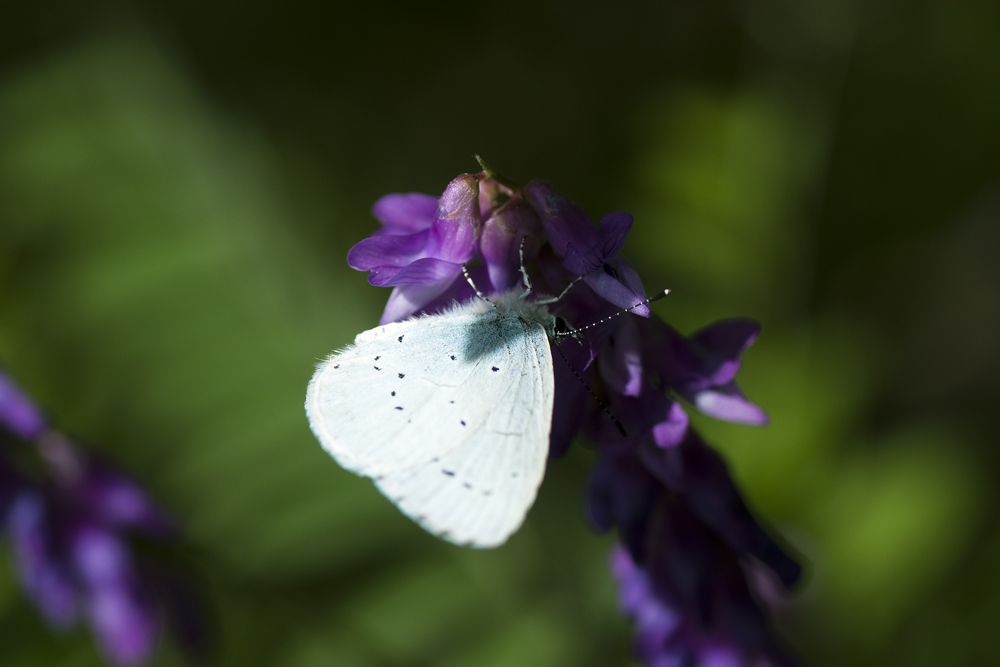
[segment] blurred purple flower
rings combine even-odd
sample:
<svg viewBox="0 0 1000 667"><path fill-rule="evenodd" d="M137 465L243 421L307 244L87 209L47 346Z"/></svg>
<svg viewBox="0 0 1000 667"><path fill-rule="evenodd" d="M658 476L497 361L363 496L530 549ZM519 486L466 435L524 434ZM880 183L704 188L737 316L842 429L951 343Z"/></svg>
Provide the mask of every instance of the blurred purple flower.
<svg viewBox="0 0 1000 667"><path fill-rule="evenodd" d="M25 424L41 424L40 410L0 371L0 385L12 414L38 417L1 420L0 425L29 444L45 472L40 480L21 473L9 460L7 450L0 448L0 524L9 534L23 588L52 627L67 628L82 615L91 626L100 649L110 664L130 666L147 662L155 648L162 616L154 587L140 573L129 546L129 534L141 534L154 539L171 539L174 535L173 522L152 501L140 485L108 466L88 459L60 433L40 427L24 428Z"/></svg>
<svg viewBox="0 0 1000 667"><path fill-rule="evenodd" d="M41 412L34 404L6 374L0 368L0 426L24 440L31 440L40 436L46 427L46 422Z"/></svg>
<svg viewBox="0 0 1000 667"><path fill-rule="evenodd" d="M423 195L388 195L377 202L374 213L384 227L350 251L349 264L372 273L371 284L396 285L381 322L402 319L418 311L433 313L475 294L465 281L455 279L464 261L479 288L488 294L510 290L520 282L521 250L536 293L560 294L576 277L584 280L552 307L553 313L576 325L594 323L576 340L554 348L555 393L549 456L560 457L579 434L596 443L600 452L588 495L588 516L597 531L616 530L623 545L613 555L612 570L619 585L622 610L636 621L636 654L647 666L765 667L795 664L770 633L768 620L754 600L744 568L768 567L787 588L801 577L801 567L756 520L731 479L723 459L691 429L681 398L712 417L750 424L765 424L767 415L744 397L734 380L743 353L759 334L759 324L743 319L716 322L687 338L654 316L646 305L631 309L634 314L603 320L646 299L637 271L619 254L634 220L621 211L604 216L598 226L574 204L542 180L520 188L488 171L455 179L439 201ZM431 246L430 234L449 211L472 233L455 235L452 245ZM600 393L617 420L592 407L593 399L585 383ZM440 273L409 268L432 257ZM462 250L444 257L443 247Z"/></svg>

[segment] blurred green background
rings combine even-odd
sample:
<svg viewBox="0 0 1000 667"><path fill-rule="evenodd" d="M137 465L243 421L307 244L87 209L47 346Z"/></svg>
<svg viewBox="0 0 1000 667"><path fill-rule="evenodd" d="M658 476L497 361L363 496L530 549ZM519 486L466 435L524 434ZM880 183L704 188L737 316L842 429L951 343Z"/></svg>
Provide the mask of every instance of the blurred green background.
<svg viewBox="0 0 1000 667"><path fill-rule="evenodd" d="M606 562L613 538L590 535L581 515L591 452L583 447L552 465L525 528L496 552L458 549L423 533L364 481L338 469L311 437L301 405L314 362L376 323L387 295L345 265L346 251L376 226L368 209L379 195L405 190L438 194L456 174L475 170L474 151L516 181L544 177L596 217L619 208L637 216L626 250L650 288L673 288L655 311L686 332L725 316L751 316L763 322L763 335L746 356L741 385L773 418L764 430L697 420L711 442L724 451L750 500L810 563L807 585L777 609L782 632L812 665L1000 665L1000 528L995 414L1000 392L1000 5L992 0L537 1L378 3L41 0L3 3L0 24L0 360L69 434L121 461L185 526L178 557L199 575L218 642L207 664L300 666L629 665L629 625L617 612ZM85 628L54 636L19 592L4 548L0 565L0 665L100 665ZM156 665L184 664L177 650L165 640Z"/></svg>

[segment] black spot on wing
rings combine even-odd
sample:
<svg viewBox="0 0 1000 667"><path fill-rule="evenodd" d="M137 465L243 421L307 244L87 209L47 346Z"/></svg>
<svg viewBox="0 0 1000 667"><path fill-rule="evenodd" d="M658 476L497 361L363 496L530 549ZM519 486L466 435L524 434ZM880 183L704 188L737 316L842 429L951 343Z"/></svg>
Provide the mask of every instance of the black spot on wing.
<svg viewBox="0 0 1000 667"><path fill-rule="evenodd" d="M398 342L401 343L403 342L404 335L400 335L398 338Z"/></svg>
<svg viewBox="0 0 1000 667"><path fill-rule="evenodd" d="M391 396L395 396L397 392L393 391L391 392Z"/></svg>
<svg viewBox="0 0 1000 667"><path fill-rule="evenodd" d="M403 407L401 406L396 406L395 409L398 410L402 411L403 409Z"/></svg>
<svg viewBox="0 0 1000 667"><path fill-rule="evenodd" d="M338 369L340 366L340 364L338 364L334 366L333 365L333 369Z"/></svg>
<svg viewBox="0 0 1000 667"><path fill-rule="evenodd" d="M460 421L460 422L462 426L466 426L466 422L463 420Z"/></svg>
<svg viewBox="0 0 1000 667"><path fill-rule="evenodd" d="M494 372L495 372L499 371L499 368L494 366L490 369Z"/></svg>
<svg viewBox="0 0 1000 667"><path fill-rule="evenodd" d="M452 360L456 360L456 356L455 355L451 355L450 358Z"/></svg>
<svg viewBox="0 0 1000 667"><path fill-rule="evenodd" d="M376 361L380 359L380 355L379 355L374 358L374 361Z"/></svg>
<svg viewBox="0 0 1000 667"><path fill-rule="evenodd" d="M405 377L406 376L402 373L398 373L398 377L401 379Z"/></svg>
<svg viewBox="0 0 1000 667"><path fill-rule="evenodd" d="M456 474L452 471L446 470L447 469L442 469L442 473L447 476L452 477Z"/></svg>
<svg viewBox="0 0 1000 667"><path fill-rule="evenodd" d="M380 367L374 366L374 368L376 371L380 371L382 369L378 368Z"/></svg>
<svg viewBox="0 0 1000 667"><path fill-rule="evenodd" d="M470 489L471 491L472 487L471 484L467 483L463 483L463 485L466 489Z"/></svg>

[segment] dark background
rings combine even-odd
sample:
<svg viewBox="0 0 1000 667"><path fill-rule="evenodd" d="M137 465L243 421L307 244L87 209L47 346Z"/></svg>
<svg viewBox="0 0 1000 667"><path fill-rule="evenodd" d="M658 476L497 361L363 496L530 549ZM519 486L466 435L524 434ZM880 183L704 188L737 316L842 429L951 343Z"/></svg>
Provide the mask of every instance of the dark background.
<svg viewBox="0 0 1000 667"><path fill-rule="evenodd" d="M527 525L506 546L490 553L459 549L426 536L364 481L340 470L312 440L301 407L313 363L375 323L388 294L345 266L345 252L375 227L369 207L382 193L414 191L438 194L455 174L475 170L474 151L515 181L545 178L595 216L627 209L637 220L625 249L649 288L673 288L655 312L686 332L727 316L754 316L765 327L741 371L741 385L773 418L765 429L698 421L710 441L725 452L749 499L810 562L804 590L776 606L783 633L812 665L980 665L1000 662L994 627L1000 615L1000 530L996 508L998 371L1000 360L1000 4L976 1L514 2L494 3L124 2L45 0L0 4L0 360L63 428L88 446L117 457L185 526L174 557L198 574L218 641L209 665L628 665L629 625L618 615L606 562L613 538L591 535L581 515L591 452L584 447L552 465ZM85 628L53 635L21 594L8 562L0 565L0 663L21 665L94 665L99 659ZM166 641L155 664L180 664L178 652Z"/></svg>

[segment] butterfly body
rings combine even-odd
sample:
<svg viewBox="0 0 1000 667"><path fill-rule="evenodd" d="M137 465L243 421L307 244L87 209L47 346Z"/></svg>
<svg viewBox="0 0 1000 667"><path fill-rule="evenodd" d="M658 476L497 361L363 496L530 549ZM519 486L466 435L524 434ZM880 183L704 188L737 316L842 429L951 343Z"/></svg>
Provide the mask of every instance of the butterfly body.
<svg viewBox="0 0 1000 667"><path fill-rule="evenodd" d="M320 364L307 390L306 410L310 425L322 445L345 469L373 479L380 490L404 512L430 532L455 543L489 548L501 544L520 526L537 493L545 469L551 424L554 383L549 341L555 335L555 320L544 306L524 300L516 290L485 300L476 298L444 312L381 326L358 335L354 343Z"/></svg>

